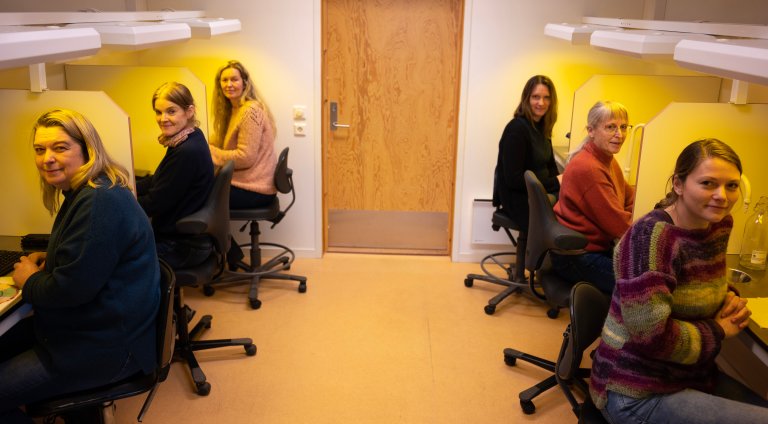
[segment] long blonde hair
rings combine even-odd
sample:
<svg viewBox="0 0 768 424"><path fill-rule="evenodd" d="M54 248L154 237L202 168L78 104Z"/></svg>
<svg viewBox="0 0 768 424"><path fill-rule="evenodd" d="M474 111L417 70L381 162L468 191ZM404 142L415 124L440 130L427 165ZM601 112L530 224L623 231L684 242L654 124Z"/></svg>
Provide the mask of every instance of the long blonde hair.
<svg viewBox="0 0 768 424"><path fill-rule="evenodd" d="M274 135L278 134L273 116L269 108L261 95L253 83L247 70L239 61L234 60L230 60L217 71L214 83L214 88L212 97L213 123L213 133L210 138L214 146L221 147L229 125L230 120L232 117L232 105L229 99L224 95L220 81L222 73L227 69L234 69L239 72L243 82L243 93L240 99L241 105L249 101L255 102L257 106L263 110L267 116L273 129Z"/></svg>
<svg viewBox="0 0 768 424"><path fill-rule="evenodd" d="M43 127L59 127L81 146L85 163L80 167L72 178L70 189L74 190L85 184L95 188L99 185L94 180L102 174L110 181L110 187L118 186L128 187L128 173L125 168L112 159L105 149L98 133L90 121L78 112L66 109L54 109L43 114L38 118L32 129L32 142L34 143L35 135L38 128ZM43 203L46 209L53 215L59 208L61 190L46 182L41 175L40 180Z"/></svg>

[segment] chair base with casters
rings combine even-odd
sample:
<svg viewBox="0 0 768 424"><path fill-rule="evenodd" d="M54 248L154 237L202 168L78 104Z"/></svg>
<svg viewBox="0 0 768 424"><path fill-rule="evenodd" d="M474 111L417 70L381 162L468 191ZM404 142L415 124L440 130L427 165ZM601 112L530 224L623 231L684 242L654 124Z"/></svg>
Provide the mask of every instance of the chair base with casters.
<svg viewBox="0 0 768 424"><path fill-rule="evenodd" d="M589 348L600 334L610 305L610 298L592 285L581 281L571 288L570 323L563 335L563 340L557 361L554 362L510 348L504 349L504 362L509 366L515 366L518 359L530 363L553 373L552 375L519 394L520 405L525 414L533 414L536 410L533 399L553 387L558 385L571 405L572 410L581 423L604 423L605 421L600 412L592 405L586 380L590 375L591 370L587 368L580 368L581 360L585 349ZM573 394L572 387L577 387L586 401L580 403Z"/></svg>
<svg viewBox="0 0 768 424"><path fill-rule="evenodd" d="M177 316L177 337L174 358L182 360L187 364L198 395L205 396L210 393L211 387L195 356L195 351L225 347L242 346L247 356L255 356L257 349L251 338L222 339L212 340L196 340L202 331L211 327L212 315L205 315L189 330L189 324L196 313L183 301L183 286L197 286L201 283L196 278L200 275L196 272L187 274L183 269L177 271L178 284L174 297L174 310ZM212 256L209 260L211 268L216 267L215 260Z"/></svg>
<svg viewBox="0 0 768 424"><path fill-rule="evenodd" d="M142 421L148 409L161 382L165 381L168 375L173 354L174 342L176 338L176 316L173 309L174 295L177 288L173 271L162 260L160 265L161 277L161 292L160 307L158 311L157 335L158 347L158 363L154 373L147 375L139 374L115 383L74 393L62 395L26 406L26 414L33 417L46 417L44 422L54 422L57 416L71 418L66 421L77 422L102 423L105 409L110 407L117 400L149 392L137 417L137 421Z"/></svg>
<svg viewBox="0 0 768 424"><path fill-rule="evenodd" d="M289 270L295 258L294 252L289 248L280 244L259 242L260 233L259 226L260 221L272 222L272 228L281 221L297 199L292 179L292 169L288 167L288 158L289 148L285 147L278 156L274 177L274 184L278 193L291 194L291 202L281 211L279 198L275 196L271 203L265 207L246 209L233 209L229 211L229 219L236 221L247 221L241 228L241 232L250 224L250 242L240 247L250 247L250 264L241 261L236 264L230 264L230 270L224 271L214 280L206 283L203 287L204 294L211 296L214 292L212 284L240 282L246 280L250 280L249 303L254 310L260 308L261 302L258 298L258 291L261 280L266 279L289 280L298 281L298 293L305 293L307 289L307 277L287 274L281 272ZM266 262L262 262L261 253L261 246L278 247L281 251ZM235 272L240 270L245 272Z"/></svg>
<svg viewBox="0 0 768 424"><path fill-rule="evenodd" d="M469 273L464 281L465 287L472 287L475 280L483 281L507 287L507 288L490 299L484 309L486 314L491 315L496 312L497 305L510 295L520 293L529 288L529 282L525 275L525 254L527 237L525 232L519 232L516 240L511 231L519 231L519 227L502 209L497 209L492 215L492 227L495 232L502 228L516 248L516 252L499 252L488 255L481 260L480 264L483 274ZM510 264L498 259L515 256L515 264ZM490 267L499 268L502 272L494 272ZM505 278L499 277L500 273L504 274Z"/></svg>
<svg viewBox="0 0 768 424"><path fill-rule="evenodd" d="M211 296L216 292L213 285L231 283L250 279L249 293L248 297L250 305L253 309L259 309L262 303L258 298L258 294L260 282L265 279L294 281L298 281L298 293L305 293L307 289L307 277L283 273L290 269L296 254L288 247L280 244L260 241L260 234L259 221L267 221L274 217L279 211L279 202L276 198L274 202L270 207L262 209L230 209L230 221L248 221L241 227L241 231L249 226L250 242L240 245L241 248L249 248L249 264L241 260L236 264L230 264L230 272L224 272L215 280L203 286L204 295ZM261 246L277 247L278 253L263 263Z"/></svg>

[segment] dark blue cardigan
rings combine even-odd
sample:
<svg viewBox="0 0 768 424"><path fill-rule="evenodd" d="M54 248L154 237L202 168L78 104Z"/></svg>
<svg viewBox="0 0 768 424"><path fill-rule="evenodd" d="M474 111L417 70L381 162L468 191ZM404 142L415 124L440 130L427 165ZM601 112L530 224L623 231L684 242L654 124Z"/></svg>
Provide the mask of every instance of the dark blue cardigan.
<svg viewBox="0 0 768 424"><path fill-rule="evenodd" d="M54 221L44 269L31 275L23 289L23 299L33 306L37 352L58 371L85 379L114 376L119 372L130 354L146 373L153 371L156 361L156 318L159 302L159 268L151 225L129 189L121 187L109 188L109 181L102 178L98 189L85 185L74 191L64 193L65 199Z"/></svg>

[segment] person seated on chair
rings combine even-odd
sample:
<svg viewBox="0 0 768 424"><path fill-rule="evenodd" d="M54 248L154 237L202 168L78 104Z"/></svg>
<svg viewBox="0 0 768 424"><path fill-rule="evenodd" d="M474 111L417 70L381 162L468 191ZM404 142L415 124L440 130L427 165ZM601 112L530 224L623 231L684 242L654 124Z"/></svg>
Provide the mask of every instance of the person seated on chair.
<svg viewBox="0 0 768 424"><path fill-rule="evenodd" d="M498 156L494 179L494 204L501 204L504 210L519 226L521 231L528 232L528 196L523 174L528 169L534 172L549 194L556 200L560 187L558 177L559 173L555 161L551 140L552 130L557 118L557 97L554 85L547 76L537 75L530 78L525 85L521 95L521 100L514 113L514 117L506 126L500 139Z"/></svg>
<svg viewBox="0 0 768 424"><path fill-rule="evenodd" d="M584 234L588 241L585 253L578 255L558 255L553 253L551 257L553 267L559 276L572 284L582 281L588 281L607 294L612 292L615 282L612 257L614 244L631 225L635 191L625 180L620 166L613 156L620 151L630 128L627 110L621 103L609 101L599 101L588 112L587 135L571 157L563 174L559 200L553 208L560 224Z"/></svg>
<svg viewBox="0 0 768 424"><path fill-rule="evenodd" d="M728 285L726 279L726 249L733 222L730 211L738 199L742 168L739 157L727 144L715 139L705 139L691 143L679 154L671 180L672 189L656 208L635 222L622 237L615 250L616 284L609 311L593 361L590 383L591 399L610 423L768 423L768 402L719 370L715 361L724 339L734 337L748 325L750 312L745 303Z"/></svg>
<svg viewBox="0 0 768 424"><path fill-rule="evenodd" d="M33 308L34 314L18 323L0 338L0 423L33 422L20 411L19 406L55 396L100 386L126 378L138 373L152 373L156 363L156 319L160 298L160 273L151 225L129 188L127 171L108 155L97 132L89 120L76 111L57 109L41 115L33 126L32 147L40 178L44 205L55 216L47 251L26 255L14 266L13 281L22 291L22 299Z"/></svg>
<svg viewBox="0 0 768 424"><path fill-rule="evenodd" d="M247 209L268 206L274 201L277 191L274 182L274 174L277 162L274 146L276 134L276 126L270 110L257 90L248 72L241 62L231 60L218 70L215 78L212 105L214 117L214 129L209 148L214 162L218 167L229 160L234 160L235 168L231 184L230 209ZM244 257L238 245L233 242L227 258L232 265Z"/></svg>
<svg viewBox="0 0 768 424"><path fill-rule="evenodd" d="M213 164L203 132L198 128L199 124L195 117L195 107L193 98L187 86L174 82L168 82L160 86L152 95L152 105L161 133L158 137L159 143L166 148L166 153L153 174L136 182L139 203L151 220L155 233L158 255L174 269L191 267L202 263L210 254L213 244L207 236L199 237L182 236L176 233L175 224L179 219L195 212L203 206L213 186L214 176Z"/></svg>

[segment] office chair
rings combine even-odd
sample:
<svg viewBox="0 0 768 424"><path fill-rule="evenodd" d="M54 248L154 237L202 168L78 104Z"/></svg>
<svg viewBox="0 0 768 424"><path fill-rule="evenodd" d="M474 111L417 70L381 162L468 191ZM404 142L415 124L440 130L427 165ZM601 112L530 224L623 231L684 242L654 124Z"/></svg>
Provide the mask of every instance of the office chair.
<svg viewBox="0 0 768 424"><path fill-rule="evenodd" d="M530 274L529 281L530 291L540 299L548 304L550 308L547 312L547 316L553 319L557 317L561 308L569 305L571 284L560 278L552 268L549 259L549 253L553 252L563 255L582 254L587 244L587 240L582 234L560 224L554 213L551 199L542 184L533 172L528 170L523 173L528 193L529 211L529 228L526 246L525 265Z"/></svg>
<svg viewBox="0 0 768 424"><path fill-rule="evenodd" d="M229 225L229 200L230 184L234 168L234 161L228 161L218 171L214 181L214 185L204 205L200 210L177 221L176 226L177 233L191 235L209 234L214 246L209 257L200 265L189 268L176 269L177 288L174 298L174 310L177 316L177 328L176 355L187 363L198 394L204 396L209 394L211 387L194 354L195 351L230 346L243 346L248 357L255 355L257 349L250 338L207 340L193 340L202 330L211 328L212 315L206 315L189 331L189 324L195 312L183 302L183 287L195 287L208 283L222 273L226 265L226 254L230 244Z"/></svg>
<svg viewBox="0 0 768 424"><path fill-rule="evenodd" d="M478 274L472 273L468 274L464 281L465 287L472 287L475 280L479 280L508 287L490 299L484 308L485 314L492 315L495 311L498 304L511 294L521 292L523 288L529 287L524 273L525 269L521 265L525 263L526 240L527 236L525 232L521 232L518 224L498 205L494 203L496 207L492 217L492 228L495 232L502 228L516 248L516 252L500 252L489 254L481 260L480 266L484 274ZM510 257L515 255L515 264L504 263L500 258ZM501 269L495 272L488 267L492 264ZM517 240L512 234L513 230L518 232ZM504 278L499 276L499 272L503 273Z"/></svg>
<svg viewBox="0 0 768 424"><path fill-rule="evenodd" d="M77 413L79 418L84 414L89 414L92 422L101 422L105 408L109 406L115 400L138 395L149 391L149 393L137 417L137 421L141 422L148 409L161 382L166 380L170 367L176 335L173 306L174 292L176 283L173 271L166 263L160 260L160 284L161 294L157 319L157 363L154 372L149 375L138 374L122 381L96 388L59 396L25 406L27 414L34 417L47 417L45 422L53 422L56 416L65 416Z"/></svg>
<svg viewBox="0 0 768 424"><path fill-rule="evenodd" d="M581 362L584 352L600 335L610 304L610 297L587 282L579 282L571 288L570 322L563 335L563 341L556 363L509 348L504 349L504 360L507 365L515 366L517 358L553 372L553 375L519 394L521 407L525 414L533 414L536 408L532 400L540 394L552 387L559 386L571 405L573 411L581 423L601 423L606 422L590 399L588 387L585 379L589 378L591 370L587 368L580 368ZM574 395L571 386L577 386L586 400L580 404Z"/></svg>
<svg viewBox="0 0 768 424"><path fill-rule="evenodd" d="M274 182L278 192L284 194L291 193L292 197L291 201L285 209L281 211L279 199L275 197L274 201L268 206L250 209L230 209L230 220L247 221L240 229L241 233L250 223L250 242L240 246L250 248L250 264L240 261L231 271L241 270L245 272L228 272L220 275L217 279L204 284L203 289L205 295L210 296L214 294L215 290L212 284L229 283L246 280L250 280L249 303L254 310L260 308L262 302L258 298L258 292L260 281L264 279L295 280L299 282L298 293L305 293L307 288L305 276L292 275L281 272L289 270L295 258L294 252L289 248L280 244L260 241L259 221L272 222L271 229L280 222L295 202L296 197L292 177L292 169L288 167L288 156L289 148L285 147L279 155L274 176ZM278 253L262 264L262 255L261 246L271 246L279 249Z"/></svg>

